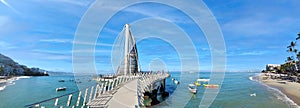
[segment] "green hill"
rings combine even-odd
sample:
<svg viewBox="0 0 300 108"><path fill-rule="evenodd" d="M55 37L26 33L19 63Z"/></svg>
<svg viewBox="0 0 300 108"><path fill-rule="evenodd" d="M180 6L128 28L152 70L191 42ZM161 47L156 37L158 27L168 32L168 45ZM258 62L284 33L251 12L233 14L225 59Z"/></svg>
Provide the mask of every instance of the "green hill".
<svg viewBox="0 0 300 108"><path fill-rule="evenodd" d="M21 65L10 58L2 54L0 54L0 76L48 76L47 71L46 71L42 69L32 67L34 68L28 68L27 66L23 65Z"/></svg>

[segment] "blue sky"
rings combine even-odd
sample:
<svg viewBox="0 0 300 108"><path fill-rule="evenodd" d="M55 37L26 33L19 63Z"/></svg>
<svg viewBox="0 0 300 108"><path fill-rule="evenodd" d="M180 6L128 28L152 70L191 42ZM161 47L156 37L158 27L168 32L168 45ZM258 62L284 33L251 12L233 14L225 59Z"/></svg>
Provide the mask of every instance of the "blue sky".
<svg viewBox="0 0 300 108"><path fill-rule="evenodd" d="M75 33L79 22L84 14L94 1L92 0L0 0L0 52L12 58L21 64L24 64L30 67L39 67L46 70L72 72L72 46ZM223 34L226 45L226 54L227 58L226 65L227 71L238 71L259 70L264 69L267 63L276 64L283 63L289 53L286 52L286 47L290 42L296 38L296 34L300 31L300 13L299 0L275 0L271 2L266 0L204 0L204 1L215 17L219 24ZM195 46L199 58L201 71L209 71L211 68L210 48L204 35L188 17L178 10L158 4L146 3L126 8L113 16L99 35L95 49L95 55L97 70L100 72L112 72L112 67L110 63L111 57L111 51L114 41L126 22L131 22L149 16L162 17L169 18L169 21L177 25L187 32ZM139 52L141 68L143 70L147 70L151 64L151 61L158 59L166 64L169 70L180 70L180 65L177 52L172 45L162 40L155 38L148 38L137 42ZM153 27L154 30L164 33L168 32L168 28L163 29L158 27ZM133 35L142 33L142 28L138 29L131 28ZM101 14L94 18L101 20Z"/></svg>

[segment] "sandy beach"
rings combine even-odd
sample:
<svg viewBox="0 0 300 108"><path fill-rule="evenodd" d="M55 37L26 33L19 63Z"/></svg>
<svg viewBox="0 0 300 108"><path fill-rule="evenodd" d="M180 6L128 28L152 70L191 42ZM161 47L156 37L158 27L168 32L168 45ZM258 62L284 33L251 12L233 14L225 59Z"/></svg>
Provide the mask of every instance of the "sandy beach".
<svg viewBox="0 0 300 108"><path fill-rule="evenodd" d="M5 83L9 81L15 80L17 77L11 77L7 79L0 79L0 83Z"/></svg>
<svg viewBox="0 0 300 108"><path fill-rule="evenodd" d="M278 89L285 94L298 105L300 105L300 83L294 82L290 82L287 80L275 79L267 78L269 77L264 74L266 73L262 73L259 79L260 79L261 82L267 85Z"/></svg>
<svg viewBox="0 0 300 108"><path fill-rule="evenodd" d="M30 76L14 76L16 77L12 77L5 79L0 79L0 91L3 90L4 90L4 88L8 85L10 85L15 84L13 82L19 79L24 78L30 78Z"/></svg>

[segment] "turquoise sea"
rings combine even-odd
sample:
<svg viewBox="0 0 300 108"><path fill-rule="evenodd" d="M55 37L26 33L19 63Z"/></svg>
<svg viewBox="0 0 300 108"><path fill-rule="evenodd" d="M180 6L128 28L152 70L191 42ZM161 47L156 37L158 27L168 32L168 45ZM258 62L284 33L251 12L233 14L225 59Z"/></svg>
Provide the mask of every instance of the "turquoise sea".
<svg viewBox="0 0 300 108"><path fill-rule="evenodd" d="M226 72L224 80L219 93L214 101L210 107L213 108L283 108L298 107L292 101L279 91L275 89L269 87L256 81L255 82L255 78L259 73L233 72ZM4 89L0 90L0 108L22 108L26 105L65 94L73 92L79 89L74 81L79 80L83 83L79 83L80 86L86 86L86 87L96 84L92 81L88 81L92 76L82 76L74 78L74 75L53 75L48 77L39 77L21 78L13 82L9 82ZM197 94L192 96L189 100L185 107L188 108L195 108L199 106L205 88L199 85ZM166 90L172 94L176 89L176 85L172 82L171 78L180 79L180 72L171 72L171 77L166 80ZM199 75L203 78L209 78L210 73L206 72L200 72ZM55 89L63 86L67 87L67 91L57 92L56 93ZM250 96L250 93L256 93L256 96ZM253 77L254 81L249 79L249 77ZM65 82L57 82L60 80L65 80ZM178 100L183 100L179 96ZM0 84L3 88L4 84ZM163 107L159 105L155 107Z"/></svg>

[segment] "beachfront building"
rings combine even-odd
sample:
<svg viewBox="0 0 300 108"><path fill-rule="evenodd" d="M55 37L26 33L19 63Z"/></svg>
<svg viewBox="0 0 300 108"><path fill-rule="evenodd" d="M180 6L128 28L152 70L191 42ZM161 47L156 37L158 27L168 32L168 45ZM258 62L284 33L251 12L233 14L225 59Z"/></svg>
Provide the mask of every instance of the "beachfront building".
<svg viewBox="0 0 300 108"><path fill-rule="evenodd" d="M300 61L296 61L296 65L298 73L299 73L300 65Z"/></svg>
<svg viewBox="0 0 300 108"><path fill-rule="evenodd" d="M266 71L269 72L275 73L279 71L280 70L280 66L282 65L278 64L267 64L266 67Z"/></svg>

